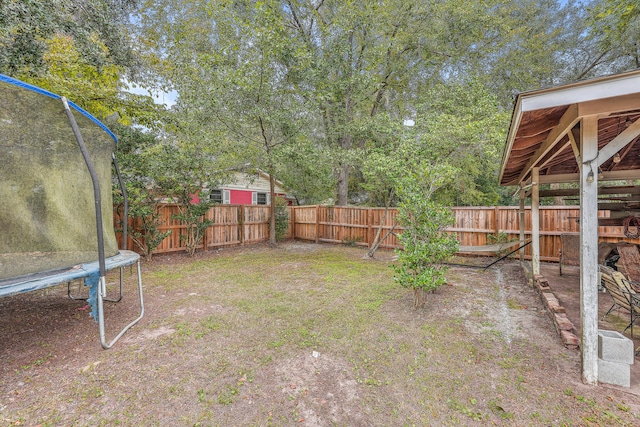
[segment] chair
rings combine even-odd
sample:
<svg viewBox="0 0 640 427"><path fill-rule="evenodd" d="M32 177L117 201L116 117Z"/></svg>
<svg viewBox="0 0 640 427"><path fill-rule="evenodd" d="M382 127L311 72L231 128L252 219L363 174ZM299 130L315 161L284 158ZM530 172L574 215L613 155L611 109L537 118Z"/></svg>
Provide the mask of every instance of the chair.
<svg viewBox="0 0 640 427"><path fill-rule="evenodd" d="M631 335L633 339L633 325L640 315L640 296L634 290L630 282L625 278L623 274L608 267L600 265L601 281L602 285L610 295L613 301L612 305L602 318L603 321L614 309L618 310L623 309L629 312L630 320L627 326L623 329L622 333L626 332L626 330L631 329Z"/></svg>
<svg viewBox="0 0 640 427"><path fill-rule="evenodd" d="M635 244L624 242L617 245L617 251L619 255L619 259L615 267L621 272L633 283L640 283L640 252Z"/></svg>
<svg viewBox="0 0 640 427"><path fill-rule="evenodd" d="M563 271L563 265L580 266L580 234L572 234L564 233L560 235L561 247L559 254L559 273L562 277Z"/></svg>

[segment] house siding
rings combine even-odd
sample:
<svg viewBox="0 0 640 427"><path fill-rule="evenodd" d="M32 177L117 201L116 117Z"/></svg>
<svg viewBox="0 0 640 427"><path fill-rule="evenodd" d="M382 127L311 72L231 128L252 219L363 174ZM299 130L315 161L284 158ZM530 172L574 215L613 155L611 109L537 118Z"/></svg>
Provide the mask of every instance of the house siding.
<svg viewBox="0 0 640 427"><path fill-rule="evenodd" d="M255 176L247 176L240 173L236 173L233 182L229 184L222 185L221 188L232 190L247 190L259 192L269 193L270 189L269 178L262 175ZM277 194L285 194L286 190L276 183L274 192Z"/></svg>

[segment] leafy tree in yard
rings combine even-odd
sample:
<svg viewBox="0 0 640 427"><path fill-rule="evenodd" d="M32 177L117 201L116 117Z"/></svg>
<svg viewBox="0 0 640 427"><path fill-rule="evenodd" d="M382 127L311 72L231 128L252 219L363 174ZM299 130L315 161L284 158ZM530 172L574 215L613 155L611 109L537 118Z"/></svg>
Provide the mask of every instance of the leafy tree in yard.
<svg viewBox="0 0 640 427"><path fill-rule="evenodd" d="M600 2L596 2L595 7L589 10L591 19L592 29L603 57L607 59L610 66L610 72L616 72L640 68L640 0L604 0Z"/></svg>
<svg viewBox="0 0 640 427"><path fill-rule="evenodd" d="M130 12L136 7L137 0L3 0L0 4L0 72L17 77L32 76L40 76L47 70L47 63L42 59L48 50L47 42L57 35L72 38L84 62L100 67L104 65L111 64L132 69L138 63L125 26ZM104 56L103 47L107 47L108 55Z"/></svg>
<svg viewBox="0 0 640 427"><path fill-rule="evenodd" d="M425 102L421 104L412 126L404 126L397 120L389 120L376 137L381 143L367 149L367 155L362 164L363 188L369 196L368 202L386 208L383 220L389 207L396 203L398 187L402 185L407 175L421 172L424 163L447 166L456 179L443 181L437 194L442 202L448 204L492 204L498 199L497 178L500 150L504 140L504 131L509 115L494 113L499 109L497 99L474 79L469 81L434 84L423 88ZM378 246L384 239L381 223L368 254L372 258Z"/></svg>
<svg viewBox="0 0 640 427"><path fill-rule="evenodd" d="M125 26L129 11L135 6L136 0L8 0L0 2L0 72L47 89L70 99L100 119L116 114L121 123L128 124L133 122L150 127L157 126L162 109L154 104L150 97L125 92L122 79L126 76L131 80L141 67L130 42Z"/></svg>
<svg viewBox="0 0 640 427"><path fill-rule="evenodd" d="M458 243L455 238L446 232L445 228L453 224L453 216L450 209L438 203L434 193L452 177L453 169L446 167L431 166L422 168L422 173L408 176L398 189L400 200L399 207L399 220L404 228L399 238L403 248L396 251L398 258L398 264L394 266L395 273L394 280L404 287L412 289L414 294L414 307L419 308L424 306L426 293L434 291L446 282L445 275L447 269L443 262L457 251Z"/></svg>
<svg viewBox="0 0 640 427"><path fill-rule="evenodd" d="M82 56L75 40L70 36L57 33L46 41L47 49L42 58L47 67L46 71L34 76L29 74L17 76L28 82L68 98L97 117L104 120L109 116L116 114L122 124L129 125L133 122L151 127L155 127L162 114L162 108L156 105L149 96L136 95L126 92L122 92L121 78L125 72L124 68L107 61L108 51L107 47L98 40L93 40L95 50L101 52L103 57L102 65L98 66L88 61L86 57ZM98 52L94 52L94 56L98 56Z"/></svg>
<svg viewBox="0 0 640 427"><path fill-rule="evenodd" d="M275 203L275 236L277 242L283 241L286 234L289 228L289 212L287 203L285 199L281 197L277 196Z"/></svg>
<svg viewBox="0 0 640 427"><path fill-rule="evenodd" d="M280 181L284 182L288 188L301 204L311 205L323 203L332 198L334 194L335 182L333 178L330 155L320 147L302 138L290 144L283 145L276 154L278 158L276 175Z"/></svg>
<svg viewBox="0 0 640 427"><path fill-rule="evenodd" d="M186 232L180 236L185 245L187 253L193 255L202 241L206 228L213 224L213 220L206 218L207 213L212 205L208 194L202 190L226 176L213 154L204 150L199 144L186 141L175 141L154 146L151 152L158 161L153 167L153 175L156 187L161 194L179 204L179 213L173 216L186 226Z"/></svg>
<svg viewBox="0 0 640 427"><path fill-rule="evenodd" d="M215 222L211 219L206 217L212 205L211 201L201 198L199 202L187 203L180 203L178 214L172 215L172 218L180 221L187 226L185 233L180 235L181 240L184 244L189 255L193 256L198 247L202 242L207 228Z"/></svg>
<svg viewBox="0 0 640 427"><path fill-rule="evenodd" d="M227 166L239 169L249 167L265 171L270 177L271 210L270 221L270 244L276 244L275 205L275 176L278 158L277 151L296 140L305 121L300 96L294 96L295 68L304 66L297 54L297 44L287 27L289 23L284 19L282 4L277 0L258 2L215 2L207 4L163 0L159 2L145 2L153 20L141 15L141 21L150 39L157 47L158 57L171 56L171 63L165 62L161 71L168 76L180 94L178 109L184 120L180 124L181 130L203 135L198 129L207 128L218 140L202 139L201 146L208 144L221 148L221 140L233 155ZM155 30L159 23L162 31Z"/></svg>
<svg viewBox="0 0 640 427"><path fill-rule="evenodd" d="M149 132L144 132L138 129L117 124L112 124L112 128L119 138L115 153L123 178L128 197L129 217L133 219L133 223L140 226L129 227L129 236L141 252L147 261L151 260L153 251L158 247L163 240L171 234L171 230L165 231L160 230L161 222L159 211L161 203L157 193L154 189L155 181L153 177L153 165L157 163L154 158L154 146L159 143L155 135ZM116 210L122 214L122 197L119 184L114 183L114 202Z"/></svg>
<svg viewBox="0 0 640 427"><path fill-rule="evenodd" d="M278 177L309 203L335 196L337 205L367 201L386 206L388 191L381 187L369 194L371 165L366 165L369 154L383 153L396 124L408 117L415 118L414 141L425 148L429 160L443 156L450 165L460 166L460 179L447 187L448 196L457 204L494 204L502 195L494 183L514 92L557 84L628 67L636 32L637 1L604 0L580 3L555 0L484 1L352 0L293 0L192 2L181 0L140 0L140 15L131 21L140 49L144 49L162 77L180 93L174 130L199 137L203 145L223 141L224 150L236 158L227 167L241 167L246 163ZM618 14L622 17L615 38L600 35L599 23ZM607 7L599 21L587 22L587 7L601 3ZM617 41L609 49L601 40Z"/></svg>
<svg viewBox="0 0 640 427"><path fill-rule="evenodd" d="M420 88L424 102L420 103L415 120L415 126L404 131L413 136L416 146L411 157L419 157L433 164L447 164L455 168L456 179L445 183L439 194L450 205L494 205L499 199L497 178L499 165L509 120L509 112L500 107L497 97L486 88L477 78L426 85Z"/></svg>

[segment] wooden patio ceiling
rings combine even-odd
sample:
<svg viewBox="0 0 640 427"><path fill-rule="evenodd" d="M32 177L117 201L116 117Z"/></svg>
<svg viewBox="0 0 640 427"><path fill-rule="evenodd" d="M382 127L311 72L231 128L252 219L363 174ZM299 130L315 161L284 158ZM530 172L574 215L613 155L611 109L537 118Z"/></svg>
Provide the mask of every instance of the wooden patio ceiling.
<svg viewBox="0 0 640 427"><path fill-rule="evenodd" d="M500 184L505 186L514 185L523 185L530 181L532 168L539 167L540 183L578 182L579 176L581 119L586 116L598 116L598 158L590 165L600 176L600 180L626 180L640 178L640 69L632 72L599 78L562 86L519 94L516 100L500 174Z"/></svg>
<svg viewBox="0 0 640 427"><path fill-rule="evenodd" d="M502 163L499 181L501 185L520 185L520 238L524 241L524 191L526 184L532 187L531 208L531 245L533 274L540 274L540 228L539 205L540 183L579 182L580 206L580 298L582 333L580 344L582 355L582 380L587 384L597 384L598 380L598 275L598 213L601 195L610 194L598 185L603 180L634 180L640 177L640 146L638 139L640 132L640 70L522 94L517 96ZM624 197L630 199L619 203L621 210L638 195L630 191ZM623 191L614 188L612 192Z"/></svg>

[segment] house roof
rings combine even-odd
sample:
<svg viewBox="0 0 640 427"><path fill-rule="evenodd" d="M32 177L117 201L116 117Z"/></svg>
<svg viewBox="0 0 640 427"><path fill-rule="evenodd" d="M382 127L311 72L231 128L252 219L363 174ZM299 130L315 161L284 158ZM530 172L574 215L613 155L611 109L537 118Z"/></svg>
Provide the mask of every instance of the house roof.
<svg viewBox="0 0 640 427"><path fill-rule="evenodd" d="M630 72L587 80L556 87L521 93L516 98L500 172L499 183L505 186L522 184L529 181L533 167L540 167L540 183L559 182L577 182L580 158L579 136L582 117L598 116L598 159L592 161L602 170L602 180L639 178L640 158L640 120L640 69Z"/></svg>

